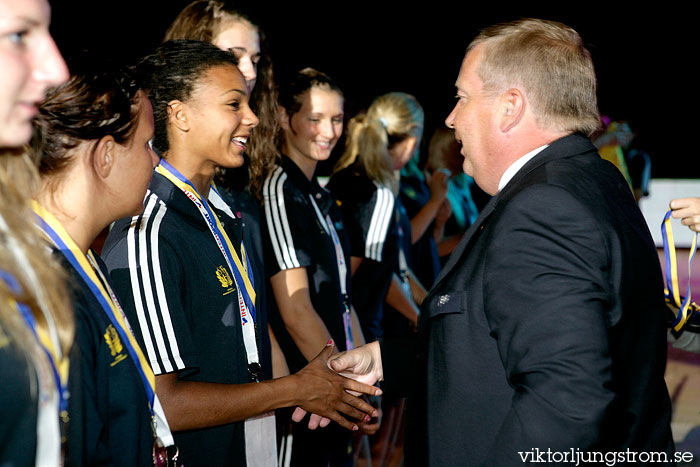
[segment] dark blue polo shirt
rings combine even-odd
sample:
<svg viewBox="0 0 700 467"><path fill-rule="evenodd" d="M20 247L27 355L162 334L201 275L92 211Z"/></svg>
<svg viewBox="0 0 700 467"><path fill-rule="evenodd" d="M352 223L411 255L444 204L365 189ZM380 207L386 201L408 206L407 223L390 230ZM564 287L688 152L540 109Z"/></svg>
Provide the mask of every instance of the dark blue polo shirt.
<svg viewBox="0 0 700 467"><path fill-rule="evenodd" d="M350 249L340 210L330 193L319 186L315 178L309 181L299 167L289 158L283 157L281 163L267 177L264 185L266 273L271 277L283 270L304 267L307 272L311 302L340 350L345 350L345 335L343 321L344 308L334 243L331 237L326 231L320 218L329 215L340 239L347 267L346 292L351 295ZM298 349L287 331L275 302L271 303L269 321L287 361L290 370L293 374L307 364L307 360ZM311 202L312 197L316 206Z"/></svg>
<svg viewBox="0 0 700 467"><path fill-rule="evenodd" d="M275 301L268 286L268 278L265 274L263 240L261 222L263 222L260 206L258 202L247 189L231 189L225 190L218 187L224 201L230 206L236 217L241 218L243 229L243 240L248 251L255 282L255 289L257 298L256 305L256 311L260 342L260 361L262 368L262 380L272 379L270 340L267 330L267 322L268 308L270 301Z"/></svg>
<svg viewBox="0 0 700 467"><path fill-rule="evenodd" d="M327 187L340 204L344 221L350 241L351 256L364 258L352 279L352 303L357 313L366 341L370 343L383 335L381 323L383 315L383 304L398 262L398 234L397 214L394 195L389 188L374 182L352 166L332 175Z"/></svg>
<svg viewBox="0 0 700 467"><path fill-rule="evenodd" d="M180 189L155 171L144 204L144 211L138 216L118 221L111 230L103 250L103 257L110 271L115 290L156 375L177 372L180 380L232 384L249 383L247 362L238 307L238 298L234 277L199 211ZM245 465L244 421L214 427L176 432L174 438L180 449L180 459L184 465ZM213 208L239 254L242 235L241 221Z"/></svg>
<svg viewBox="0 0 700 467"><path fill-rule="evenodd" d="M385 302L382 323L382 327L384 336L403 336L413 334L413 327L409 320L397 310ZM413 264L413 246L411 242L411 222L399 196L395 204L398 218L397 223L397 228L401 233L398 243L404 254L407 265ZM394 272L401 277L400 265L397 262Z"/></svg>
<svg viewBox="0 0 700 467"><path fill-rule="evenodd" d="M79 273L60 253L56 252L57 257L69 274L69 284L75 316L76 331L74 345L78 345L77 361L72 359L70 368L79 367L81 390L80 394L71 394L70 405L80 404L84 416L83 431L83 458L86 465L116 465L131 466L152 464L152 448L154 440L148 399L139 371L111 321ZM104 275L108 277L107 269L97 255L96 260Z"/></svg>
<svg viewBox="0 0 700 467"><path fill-rule="evenodd" d="M413 261L410 265L414 273L423 286L429 290L432 286L440 270L440 265L439 256L436 243L434 239L433 231L434 223L431 223L424 233L412 247L412 253ZM416 176L412 175L401 175L400 198L410 219L412 219L420 211L430 198L430 192L428 187L423 180Z"/></svg>
<svg viewBox="0 0 700 467"><path fill-rule="evenodd" d="M3 375L0 387L0 466L35 466L37 451L37 419L39 412L39 386L41 382L32 356L26 352L25 347L17 342L17 336L11 334L0 318L0 371ZM63 461L66 466L84 466L83 417L81 398L82 385L80 380L79 349L77 345L72 345L69 353L70 367L68 386L68 408L70 421L67 427L60 421L61 431L68 437L68 441L63 447ZM27 339L34 339L31 329L26 328ZM44 351L37 348L38 353ZM54 378L50 373L47 377Z"/></svg>
<svg viewBox="0 0 700 467"><path fill-rule="evenodd" d="M36 461L37 433L37 415L38 411L35 388L33 395L32 387L36 387L37 381L36 375L29 363L30 359L21 349L19 345L8 332L0 320L0 371L2 371L2 389L0 393L0 465L33 466Z"/></svg>

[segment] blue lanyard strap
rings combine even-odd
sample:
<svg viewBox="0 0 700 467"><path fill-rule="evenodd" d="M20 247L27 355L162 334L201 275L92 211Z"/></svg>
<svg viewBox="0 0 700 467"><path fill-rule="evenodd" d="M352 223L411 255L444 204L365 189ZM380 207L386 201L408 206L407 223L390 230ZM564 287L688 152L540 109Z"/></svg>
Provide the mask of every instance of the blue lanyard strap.
<svg viewBox="0 0 700 467"><path fill-rule="evenodd" d="M688 262L688 277L686 297L681 301L678 282L676 250L671 225L671 210L669 210L664 217L661 227L665 258L666 272L666 300L679 308L678 314L672 325L674 331L680 331L687 321L692 316L693 310L691 307L691 284L690 280L692 263L697 247L697 242L698 234L694 235L690 251Z"/></svg>
<svg viewBox="0 0 700 467"><path fill-rule="evenodd" d="M244 244L241 240L241 253L244 260L243 266L247 275L253 290L255 290L255 286L254 277L251 266L250 259ZM219 192L218 188L214 182L212 182L211 189L223 203L223 198ZM251 313L255 320L255 310L253 306ZM240 213L238 215L240 218Z"/></svg>
<svg viewBox="0 0 700 467"><path fill-rule="evenodd" d="M211 232L235 277L239 290L243 297L244 302L254 321L256 323L255 302L256 296L253 283L250 262L243 245L241 251L245 261L242 263L218 217L212 210L207 200L202 197L192 183L176 169L163 158L155 170L176 185L195 204L206 221Z"/></svg>
<svg viewBox="0 0 700 467"><path fill-rule="evenodd" d="M37 203L33 201L32 206L37 218L38 225L80 275L116 329L139 373L147 396L150 410L153 414L155 391L155 377L151 368L133 334L129 331L120 306L105 279L101 282L97 275L96 269L90 263L96 264L91 251L85 256L56 218Z"/></svg>
<svg viewBox="0 0 700 467"><path fill-rule="evenodd" d="M60 355L59 349L54 348L59 345L59 342L54 343L49 336L41 336L37 329L36 319L27 305L17 302L13 299L10 299L10 306L18 311L35 337L38 343L44 351L51 366L59 398L59 409L62 413L68 409L68 392L67 388L68 372L68 358ZM5 271L0 270L0 279L4 281L10 289L16 293L20 293L20 285L17 280Z"/></svg>

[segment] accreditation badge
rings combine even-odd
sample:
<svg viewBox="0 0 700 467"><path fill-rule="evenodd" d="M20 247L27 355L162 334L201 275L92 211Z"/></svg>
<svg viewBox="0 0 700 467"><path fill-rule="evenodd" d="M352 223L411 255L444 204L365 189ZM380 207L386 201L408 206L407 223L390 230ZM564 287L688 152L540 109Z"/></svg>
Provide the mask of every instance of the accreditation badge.
<svg viewBox="0 0 700 467"><path fill-rule="evenodd" d="M269 412L246 420L244 425L245 433L246 455L246 459L248 467L273 467L277 466L276 426L274 412Z"/></svg>

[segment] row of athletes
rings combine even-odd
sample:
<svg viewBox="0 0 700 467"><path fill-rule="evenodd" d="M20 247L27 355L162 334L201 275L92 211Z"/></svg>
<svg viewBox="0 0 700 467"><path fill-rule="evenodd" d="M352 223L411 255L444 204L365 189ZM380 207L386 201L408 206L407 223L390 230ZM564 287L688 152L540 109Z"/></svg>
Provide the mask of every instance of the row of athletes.
<svg viewBox="0 0 700 467"><path fill-rule="evenodd" d="M324 364L330 354L381 337L383 296L397 311L397 333L416 327L418 312L413 296L426 293L408 271L406 255L410 256L411 222L396 200L398 171L414 155L422 134L423 111L412 96L396 93L377 99L366 116L353 119L347 152L329 186L339 203L313 177L317 162L328 158L343 130L343 93L325 74L307 68L275 94L268 63L260 51L261 33L248 19L216 2L198 1L185 8L167 33L169 40L131 70L112 69L93 63L76 66L66 83L65 68L47 32L48 5L38 0L21 7L8 3L9 14L37 19L29 42L19 45L35 82L31 104L38 107L31 149L7 150L8 176L21 168L35 199L28 207L24 193L7 192L17 207L8 220L30 207L44 238L50 240L57 264L31 250L32 236L12 237L16 265L39 263L23 272L3 266L3 285L14 299L9 310L22 310L23 325L40 337L36 361L16 364L23 355L11 323L3 343L4 367L20 373L6 396L17 417L9 417L0 458L21 464L59 459L61 444L68 465L141 465L175 456L186 465L227 465L247 460L252 466L276 463L275 428L271 410L295 405L338 421L339 425L315 432L299 427L294 434L293 462L298 465L352 464L349 430L376 431L376 409L346 392L346 388L376 396L380 390L333 374ZM100 257L90 249L100 232L115 221ZM439 204L433 201L423 214L425 231ZM16 140L3 141L3 147L20 146L27 138L15 130ZM44 395L31 393L33 366ZM229 169L218 189L213 180L221 168ZM51 276L54 287L38 291L47 278ZM57 407L61 423L47 415ZM38 410L27 410L38 398ZM23 405L13 398L23 393ZM20 225L29 234L34 226Z"/></svg>
<svg viewBox="0 0 700 467"><path fill-rule="evenodd" d="M396 172L419 143L423 116L408 95L384 96L351 125L348 147L328 188L333 195L319 187L313 176L317 163L328 157L343 128L343 95L328 76L307 68L279 89L279 97L262 84L259 29L240 16L225 16L223 5L198 1L171 29L172 37L130 71L77 70L70 79L48 33L48 5L42 0L1 0L2 14L3 63L2 192L0 366L8 379L0 456L17 464L69 464L148 464L173 461L190 465L276 464L273 409L296 406L294 420L308 417L309 428L334 421L348 430L373 429L376 409L346 391L377 395L377 388L336 375L328 366L367 384L385 378L387 392L413 388L406 462L415 465L520 465L517 452L533 448L655 451L671 453L670 402L663 378L666 344L660 267L649 234L621 175L599 158L587 137L599 122L591 58L575 31L557 23L528 20L486 29L469 47L457 81L459 100L447 120L461 142L465 168L492 198L425 298L418 339L399 333L362 346L388 330L378 310L353 290L376 287L415 323L415 298L400 248L411 235L396 199ZM349 464L349 431L320 431L294 431L294 465ZM378 110L390 98L405 103L407 121ZM115 220L99 259L89 248L100 232ZM214 182L220 167L230 180L219 188ZM512 67L530 67L544 75L522 75ZM31 150L22 147L32 135L32 116L36 127ZM200 27L182 37L189 20Z"/></svg>

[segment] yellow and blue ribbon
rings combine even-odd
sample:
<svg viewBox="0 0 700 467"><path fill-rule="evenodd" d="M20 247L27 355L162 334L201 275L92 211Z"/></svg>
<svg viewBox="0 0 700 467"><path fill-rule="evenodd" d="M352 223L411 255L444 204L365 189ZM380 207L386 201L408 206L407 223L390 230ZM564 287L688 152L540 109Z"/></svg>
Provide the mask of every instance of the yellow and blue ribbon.
<svg viewBox="0 0 700 467"><path fill-rule="evenodd" d="M256 321L255 306L256 296L253 283L249 258L245 253L244 247L242 247L242 253L246 265L245 269L217 215L213 212L207 200L202 197L192 183L176 169L163 158L155 170L169 180L182 191L196 204L206 221L219 247L229 263L246 305L254 321Z"/></svg>
<svg viewBox="0 0 700 467"><path fill-rule="evenodd" d="M69 357L63 356L56 346L60 345L58 342L54 343L48 333L37 326L35 318L30 309L27 305L17 302L13 299L9 299L10 307L18 311L44 351L51 366L59 398L59 409L61 413L67 410L68 400L68 391L67 386L69 370ZM0 277L14 293L21 293L21 288L17 280L5 271L0 270Z"/></svg>
<svg viewBox="0 0 700 467"><path fill-rule="evenodd" d="M698 234L695 234L691 245L688 263L688 277L687 290L685 298L680 296L678 280L676 252L671 223L671 209L666 214L662 223L661 228L664 249L666 270L666 288L665 292L667 300L680 309L672 325L674 331L680 331L687 321L692 316L691 303L691 284L690 280L692 263L697 247L697 242Z"/></svg>
<svg viewBox="0 0 700 467"><path fill-rule="evenodd" d="M155 376L149 364L135 338L128 329L119 305L105 288L109 284L104 284L100 281L87 256L81 251L67 232L56 218L35 201L32 201L32 207L36 215L39 226L80 275L95 297L115 327L122 341L126 347L141 377L148 399L150 409L152 413L154 409L155 389ZM88 255L92 257L92 252L88 250Z"/></svg>

